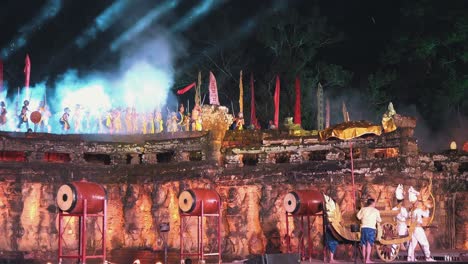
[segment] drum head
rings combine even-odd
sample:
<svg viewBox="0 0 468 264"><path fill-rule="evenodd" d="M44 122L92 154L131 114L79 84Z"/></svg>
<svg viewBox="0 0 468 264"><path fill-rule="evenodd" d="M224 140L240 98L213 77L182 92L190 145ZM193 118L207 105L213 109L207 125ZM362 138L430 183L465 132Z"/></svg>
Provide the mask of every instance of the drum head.
<svg viewBox="0 0 468 264"><path fill-rule="evenodd" d="M179 202L178 200L180 210L185 213L189 213L190 212L195 208L196 204L196 200L194 194L189 190L187 191L183 191L179 196Z"/></svg>
<svg viewBox="0 0 468 264"><path fill-rule="evenodd" d="M70 185L62 185L59 189L57 193L56 201L58 206L60 210L65 211L69 211L73 209L76 198L74 197L74 193Z"/></svg>
<svg viewBox="0 0 468 264"><path fill-rule="evenodd" d="M30 120L35 124L38 124L41 120L42 115L41 114L39 111L36 111L32 112L30 116Z"/></svg>
<svg viewBox="0 0 468 264"><path fill-rule="evenodd" d="M285 195L284 202L284 207L287 213L294 213L298 210L299 206L299 199L296 193L294 192L289 192L289 193Z"/></svg>

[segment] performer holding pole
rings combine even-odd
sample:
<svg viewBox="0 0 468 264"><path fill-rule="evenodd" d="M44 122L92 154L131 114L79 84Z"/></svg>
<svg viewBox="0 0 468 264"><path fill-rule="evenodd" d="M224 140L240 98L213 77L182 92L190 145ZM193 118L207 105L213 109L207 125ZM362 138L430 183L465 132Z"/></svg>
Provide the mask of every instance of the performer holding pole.
<svg viewBox="0 0 468 264"><path fill-rule="evenodd" d="M431 262L436 261L431 257L430 246L424 230L422 226L423 224L423 217L429 217L430 214L429 209L426 209L419 199L414 204L414 209L411 214L412 221L416 222L416 226L412 235L412 238L409 245L408 254L408 261L416 261L414 253L416 247L418 243L419 243L425 255L426 261Z"/></svg>

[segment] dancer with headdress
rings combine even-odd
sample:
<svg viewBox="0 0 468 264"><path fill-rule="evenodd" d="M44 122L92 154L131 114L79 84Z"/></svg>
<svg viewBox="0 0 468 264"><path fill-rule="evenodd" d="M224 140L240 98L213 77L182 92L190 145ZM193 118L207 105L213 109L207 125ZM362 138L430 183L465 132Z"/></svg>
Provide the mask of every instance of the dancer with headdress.
<svg viewBox="0 0 468 264"><path fill-rule="evenodd" d="M185 113L184 115L185 109L184 104L180 104L179 109L179 110L176 115L176 119L178 128L178 131L184 131L185 129Z"/></svg>
<svg viewBox="0 0 468 264"><path fill-rule="evenodd" d="M164 129L163 124L163 120L162 115L160 110L156 110L155 115L154 121L155 133L159 133L163 132Z"/></svg>
<svg viewBox="0 0 468 264"><path fill-rule="evenodd" d="M131 134L129 133L133 133L133 126L132 115L132 111L130 107L127 107L125 111L125 125L126 133Z"/></svg>
<svg viewBox="0 0 468 264"><path fill-rule="evenodd" d="M202 131L202 124L201 107L197 104L196 104L192 111L192 119L191 130L194 131Z"/></svg>
<svg viewBox="0 0 468 264"><path fill-rule="evenodd" d="M1 100L0 105L0 129L3 130L6 125L7 121L7 111L6 106L3 100L2 102Z"/></svg>
<svg viewBox="0 0 468 264"><path fill-rule="evenodd" d="M112 119L113 125L112 125L114 133L118 134L122 132L122 131L121 112L119 108L117 108L113 110L112 115Z"/></svg>
<svg viewBox="0 0 468 264"><path fill-rule="evenodd" d="M29 128L29 120L28 115L29 109L28 110L29 102L30 101L26 100L25 100L20 113L18 117L19 117L19 121L17 127L17 131L20 131L22 124L26 124L26 130L30 129Z"/></svg>
<svg viewBox="0 0 468 264"><path fill-rule="evenodd" d="M82 109L80 104L76 104L75 109L73 114L73 118L74 128L75 133L77 133L81 132L82 114Z"/></svg>
<svg viewBox="0 0 468 264"><path fill-rule="evenodd" d="M59 121L62 127L62 131L65 133L67 133L69 131L70 127L69 119L70 115L70 109L67 107L66 107L62 116Z"/></svg>

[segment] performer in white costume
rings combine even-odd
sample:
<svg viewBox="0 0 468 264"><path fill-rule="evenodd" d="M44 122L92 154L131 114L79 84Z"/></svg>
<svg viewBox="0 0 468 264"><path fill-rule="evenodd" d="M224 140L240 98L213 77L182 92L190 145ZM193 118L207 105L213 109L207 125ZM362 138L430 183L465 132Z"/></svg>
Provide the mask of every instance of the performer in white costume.
<svg viewBox="0 0 468 264"><path fill-rule="evenodd" d="M407 220L409 215L407 209L403 206L404 196L403 185L399 184L395 192L397 200L398 205L391 209L399 212L396 216L397 226L397 230L398 234L400 237L404 237L408 235L408 229ZM401 246L402 250L406 250L406 246L403 242Z"/></svg>
<svg viewBox="0 0 468 264"><path fill-rule="evenodd" d="M415 249L418 243L420 244L426 258L426 261L435 261L431 256L429 243L424 230L422 226L423 224L423 217L429 217L429 209L422 208L422 204L419 200L414 203L414 209L411 214L412 221L416 222L416 226L414 231L412 235L412 238L409 245L408 254L408 261L416 261L414 254Z"/></svg>
<svg viewBox="0 0 468 264"><path fill-rule="evenodd" d="M408 233L408 229L406 221L408 217L408 213L406 208L403 206L402 202L395 207L391 210L399 210L399 212L397 216L396 217L397 223L397 227L398 235L401 236L406 236Z"/></svg>

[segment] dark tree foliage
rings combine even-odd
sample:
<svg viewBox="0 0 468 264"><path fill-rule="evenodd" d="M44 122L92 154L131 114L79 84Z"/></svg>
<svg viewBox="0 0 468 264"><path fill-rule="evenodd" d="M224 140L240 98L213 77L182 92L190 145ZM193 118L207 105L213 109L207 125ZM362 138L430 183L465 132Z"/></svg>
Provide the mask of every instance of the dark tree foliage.
<svg viewBox="0 0 468 264"><path fill-rule="evenodd" d="M468 77L467 73L468 67L468 17L463 7L462 1L453 1L445 2L425 0L405 2L401 9L400 24L396 25L392 34L392 40L382 54L381 67L376 73L369 76L370 97L374 106L380 107L383 102L394 99L398 100L403 104L414 104L426 120L430 120L430 125L434 128L441 128L441 124L449 120L461 123L461 118L468 115Z"/></svg>
<svg viewBox="0 0 468 264"><path fill-rule="evenodd" d="M194 81L200 69L203 73L202 94L207 92L208 72L213 71L217 78L221 104L238 111L239 81L239 70L244 71L244 112L249 124L250 98L249 78L252 72L255 78L255 98L258 118L265 124L272 119L274 110L273 99L276 74L281 77L281 90L280 119L293 115L295 98L294 83L296 75L301 79L303 128L314 129L316 116L316 91L319 81L324 88L325 94L332 103L332 123L340 122L341 102L349 103L348 108L352 119L365 118L377 122L391 100L398 110L413 105L434 130L449 121L460 127L468 115L468 79L467 75L468 49L468 20L464 1L458 0L446 2L431 0L397 1L393 3L401 8L383 11L379 4L369 1L359 4L336 0L329 3L310 2L279 8L265 3L261 12L254 12L245 18L240 18L237 11L230 8L248 10L241 5L228 5L232 12L210 14L209 20L217 23L203 23L189 31L186 36L191 42L190 58L183 61L176 84L177 88ZM336 13L336 5L347 9ZM190 94L182 97L183 101L194 96ZM358 111L371 113L359 114Z"/></svg>
<svg viewBox="0 0 468 264"><path fill-rule="evenodd" d="M280 113L281 117L293 116L295 99L294 87L296 75L301 80L302 102L302 123L304 128L310 129L315 128L316 108L316 87L320 81L324 88L331 91L340 89L348 85L352 77L352 73L346 70L341 66L328 63L317 58L321 49L343 40L343 35L332 28L327 22L327 18L319 14L319 6L314 6L309 14L305 15L296 11L278 12L265 21L261 26L260 32L257 36L258 40L266 47L266 56L268 63L263 67L267 85L259 91L261 97L273 98L276 74L281 77L281 94ZM262 109L262 115L271 119L274 105L268 104L266 108Z"/></svg>

